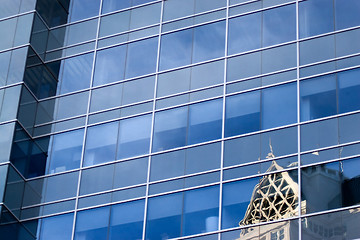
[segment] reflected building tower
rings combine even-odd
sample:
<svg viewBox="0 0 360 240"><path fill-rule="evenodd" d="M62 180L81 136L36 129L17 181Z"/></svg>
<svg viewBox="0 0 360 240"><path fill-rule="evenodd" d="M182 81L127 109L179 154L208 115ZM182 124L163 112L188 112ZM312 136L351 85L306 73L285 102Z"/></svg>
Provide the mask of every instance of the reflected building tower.
<svg viewBox="0 0 360 240"><path fill-rule="evenodd" d="M152 240L179 239L198 240L355 239L359 238L360 206L360 1L356 0L2 0L0 10L0 155L0 238L8 240Z"/></svg>

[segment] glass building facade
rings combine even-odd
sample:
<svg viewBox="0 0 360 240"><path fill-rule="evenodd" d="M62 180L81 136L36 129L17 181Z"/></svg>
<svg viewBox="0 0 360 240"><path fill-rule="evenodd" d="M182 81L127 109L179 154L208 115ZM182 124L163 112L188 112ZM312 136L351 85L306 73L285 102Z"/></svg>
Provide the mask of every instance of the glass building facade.
<svg viewBox="0 0 360 240"><path fill-rule="evenodd" d="M1 0L0 10L0 238L8 240L154 240L177 239L201 240L360 239L360 209L360 0Z"/></svg>

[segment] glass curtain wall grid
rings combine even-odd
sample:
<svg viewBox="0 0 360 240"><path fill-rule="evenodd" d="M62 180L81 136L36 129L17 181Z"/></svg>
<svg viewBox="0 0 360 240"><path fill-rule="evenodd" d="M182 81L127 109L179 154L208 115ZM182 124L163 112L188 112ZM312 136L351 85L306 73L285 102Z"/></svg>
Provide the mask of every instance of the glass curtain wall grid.
<svg viewBox="0 0 360 240"><path fill-rule="evenodd" d="M146 240L169 239L215 240L282 239L359 239L360 205L360 4L357 0L77 0L4 0L0 13L0 104L0 234L11 240L58 239L80 240L103 239Z"/></svg>

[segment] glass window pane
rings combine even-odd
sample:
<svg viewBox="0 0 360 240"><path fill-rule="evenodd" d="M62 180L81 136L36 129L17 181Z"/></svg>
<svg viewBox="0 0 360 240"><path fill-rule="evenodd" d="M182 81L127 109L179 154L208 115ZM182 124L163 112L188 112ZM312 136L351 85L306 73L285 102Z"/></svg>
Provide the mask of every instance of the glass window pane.
<svg viewBox="0 0 360 240"><path fill-rule="evenodd" d="M360 2L356 0L349 0L345 1L339 0L335 0L335 20L336 30L355 26L360 24L360 15L358 14L360 10Z"/></svg>
<svg viewBox="0 0 360 240"><path fill-rule="evenodd" d="M343 143L356 141L360 140L360 114L354 114L352 115L345 116L339 118L339 131L340 143Z"/></svg>
<svg viewBox="0 0 360 240"><path fill-rule="evenodd" d="M338 119L331 119L327 120L313 123L304 125L301 126L301 151L305 151L334 145L338 144L339 140L338 133Z"/></svg>
<svg viewBox="0 0 360 240"><path fill-rule="evenodd" d="M150 198L148 202L148 210L146 227L146 239L155 240L164 238L166 239L180 237L181 235L181 223L182 213L183 197L183 193L177 193L153 198Z"/></svg>
<svg viewBox="0 0 360 240"><path fill-rule="evenodd" d="M71 58L61 61L60 70L58 77L59 83L58 94L62 94L83 89L88 88L90 85L91 72L93 59L93 53L89 53L91 54L86 54Z"/></svg>
<svg viewBox="0 0 360 240"><path fill-rule="evenodd" d="M296 53L297 49L296 48L296 44L289 44L291 45L287 45L279 47L268 49L261 52L262 56L261 72L262 74L272 72L278 71L284 69L295 67L296 67L297 63ZM263 81L265 80L263 77ZM287 79L285 80L289 80L291 79ZM247 63L250 64L252 63Z"/></svg>
<svg viewBox="0 0 360 240"><path fill-rule="evenodd" d="M84 129L79 129L81 130L77 130L55 135L52 138L52 146L50 149L49 157L50 155L50 161L48 165L47 173L53 173L60 172L72 169L79 168L80 166L80 162L82 150L82 146L84 134Z"/></svg>
<svg viewBox="0 0 360 240"><path fill-rule="evenodd" d="M224 153L224 167L255 161L260 159L260 134L256 134L258 135L253 135L240 138L233 139L231 140L225 141L224 148L225 148Z"/></svg>
<svg viewBox="0 0 360 240"><path fill-rule="evenodd" d="M83 170L81 177L80 194L83 195L104 191L112 189L113 185L114 164L110 164L112 165L107 165Z"/></svg>
<svg viewBox="0 0 360 240"><path fill-rule="evenodd" d="M220 57L224 55L225 41L225 21L215 23L206 25L194 28L193 51L192 62L194 63L207 60L214 58Z"/></svg>
<svg viewBox="0 0 360 240"><path fill-rule="evenodd" d="M86 0L72 0L70 6L69 13L70 11L70 21L72 22L98 15L100 6L100 0L94 0L90 1Z"/></svg>
<svg viewBox="0 0 360 240"><path fill-rule="evenodd" d="M130 15L131 11L123 11L125 12L114 13L116 14L107 15L101 18L100 23L99 37L102 37L122 32L129 30L130 24ZM114 22L120 22L123 24L114 24Z"/></svg>
<svg viewBox="0 0 360 240"><path fill-rule="evenodd" d="M126 8L131 7L131 4L132 0L103 0L102 13L107 13L113 11L120 10Z"/></svg>
<svg viewBox="0 0 360 240"><path fill-rule="evenodd" d="M337 114L336 97L336 79L334 74L332 74L300 82L300 103L301 117L301 121L305 121L318 118L319 118Z"/></svg>
<svg viewBox="0 0 360 240"><path fill-rule="evenodd" d="M133 160L126 161L118 163L115 166L115 171L114 176L115 174L114 183L114 188L126 187L127 186L139 184L146 182L147 178L148 163L148 159L147 157L145 158L141 158Z"/></svg>
<svg viewBox="0 0 360 240"><path fill-rule="evenodd" d="M128 240L141 239L142 237L143 224L144 214L144 208L145 200L140 200L138 201L131 202L115 205L111 207L111 215L110 222L109 239L112 240L119 239L124 240Z"/></svg>
<svg viewBox="0 0 360 240"><path fill-rule="evenodd" d="M296 85L297 84L293 83L266 89L262 90L262 113L261 117L262 121L261 123L262 129L272 128L297 122L297 110Z"/></svg>
<svg viewBox="0 0 360 240"><path fill-rule="evenodd" d="M86 139L86 143L84 161L84 166L89 166L97 164L115 160L115 156L117 137L118 128L119 122L114 122L110 123L104 124L88 128Z"/></svg>
<svg viewBox="0 0 360 240"><path fill-rule="evenodd" d="M122 95L123 91L123 84L115 84L117 85L113 85L92 90L91 99L90 111L92 112L110 108L121 106Z"/></svg>
<svg viewBox="0 0 360 240"><path fill-rule="evenodd" d="M195 0L180 0L182 1L176 0L169 0L164 2L164 17L163 15L164 21L166 21L178 18L185 16L190 15L194 13L194 10Z"/></svg>
<svg viewBox="0 0 360 240"><path fill-rule="evenodd" d="M193 144L206 141L217 139L221 137L222 121L222 99L218 99L220 100L215 100L198 104L190 105L189 110L189 119L188 140L188 144Z"/></svg>
<svg viewBox="0 0 360 240"><path fill-rule="evenodd" d="M182 233L183 236L190 235L205 232L216 231L218 228L218 220L219 190L219 186L211 186L213 187L202 188L190 191L185 192L184 201L184 211Z"/></svg>
<svg viewBox="0 0 360 240"><path fill-rule="evenodd" d="M222 228L238 227L240 222L244 217L252 196L254 189L259 182L260 178L252 178L250 179L228 183L223 185L222 206L222 214L223 212L222 221Z"/></svg>
<svg viewBox="0 0 360 240"><path fill-rule="evenodd" d="M88 100L89 91L85 91L87 92L83 92L58 98L56 99L57 107L57 115L56 120L67 118L83 114L85 114L87 110Z"/></svg>
<svg viewBox="0 0 360 240"><path fill-rule="evenodd" d="M107 233L109 222L109 213L110 207L103 207L101 208L97 208L78 212L76 222L75 235L74 239L79 240L86 239L107 240Z"/></svg>
<svg viewBox="0 0 360 240"><path fill-rule="evenodd" d="M152 38L128 44L128 50L127 54L125 78L130 78L150 73L155 72L157 55L158 38Z"/></svg>
<svg viewBox="0 0 360 240"><path fill-rule="evenodd" d="M360 82L359 78L360 74L360 69L355 69L353 70L341 72L337 74L338 79L339 91L339 113L349 112L352 111L359 110L360 108Z"/></svg>
<svg viewBox="0 0 360 240"><path fill-rule="evenodd" d="M261 47L261 13L254 13L256 14L251 14L235 18L229 19L229 32L228 55L233 54L251 50L256 49Z"/></svg>
<svg viewBox="0 0 360 240"><path fill-rule="evenodd" d="M226 98L225 129L225 137L227 137L246 133L260 130L260 91L256 91L233 96Z"/></svg>
<svg viewBox="0 0 360 240"><path fill-rule="evenodd" d="M334 35L331 35L300 42L300 64L303 65L312 63L325 60L330 59L335 57L335 39Z"/></svg>
<svg viewBox="0 0 360 240"><path fill-rule="evenodd" d="M142 101L146 100L151 99L153 98L154 94L155 76L150 76L152 77L143 78L131 81L128 81L124 83L123 97L122 101L122 105L124 105Z"/></svg>
<svg viewBox="0 0 360 240"><path fill-rule="evenodd" d="M296 36L296 12L295 5L293 4L287 6L276 8L263 12L263 46L267 46L277 44L288 41L295 40Z"/></svg>
<svg viewBox="0 0 360 240"><path fill-rule="evenodd" d="M72 233L73 219L74 217L72 213L68 214L60 215L52 217L44 218L40 220L41 222L39 237L42 240L51 239L56 240L71 239Z"/></svg>
<svg viewBox="0 0 360 240"><path fill-rule="evenodd" d="M187 118L188 112L187 107L182 107L156 113L155 118L154 135L152 151L159 151L186 145L186 132L187 122L188 116Z"/></svg>
<svg viewBox="0 0 360 240"><path fill-rule="evenodd" d="M124 79L125 69L126 45L123 45L103 50L97 52L94 77L94 86L96 86L121 80Z"/></svg>
<svg viewBox="0 0 360 240"><path fill-rule="evenodd" d="M236 57L230 58L228 59L227 70L227 82L232 81L253 76L260 75L262 70L261 68L262 66L262 62L261 60L262 56L261 52L256 52L249 54L243 55Z"/></svg>
<svg viewBox="0 0 360 240"><path fill-rule="evenodd" d="M177 32L168 34L162 36L161 40L160 61L160 70L164 70L190 64L191 63L193 34L193 29L189 29Z"/></svg>
<svg viewBox="0 0 360 240"><path fill-rule="evenodd" d="M150 142L151 122L152 118L151 115L146 115L140 117L132 118L120 121L119 135L117 155L117 159L125 158L134 156L149 153Z"/></svg>
<svg viewBox="0 0 360 240"><path fill-rule="evenodd" d="M2 37L0 43L0 50L6 49L12 47L16 28L17 20L19 18L11 18L11 19L0 21L0 34Z"/></svg>
<svg viewBox="0 0 360 240"><path fill-rule="evenodd" d="M45 182L44 187L46 189L43 200L46 202L58 200L68 198L75 197L76 195L77 188L79 175L79 172L71 172L69 173L63 174L45 178Z"/></svg>
<svg viewBox="0 0 360 240"><path fill-rule="evenodd" d="M328 32L334 31L334 17L333 0L310 0L308 1L304 1L299 3L299 26L300 38L303 38L321 34Z"/></svg>
<svg viewBox="0 0 360 240"><path fill-rule="evenodd" d="M153 4L138 8L132 9L131 12L131 16L130 29L134 29L158 23L160 19L161 2L156 4Z"/></svg>

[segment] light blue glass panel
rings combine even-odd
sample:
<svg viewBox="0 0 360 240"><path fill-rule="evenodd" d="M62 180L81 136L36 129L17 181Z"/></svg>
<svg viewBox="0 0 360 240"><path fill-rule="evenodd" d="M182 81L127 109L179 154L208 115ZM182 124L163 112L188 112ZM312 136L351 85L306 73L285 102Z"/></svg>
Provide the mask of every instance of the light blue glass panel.
<svg viewBox="0 0 360 240"><path fill-rule="evenodd" d="M145 158L141 158L127 161L120 162L115 165L115 168L113 184L113 188L118 188L125 187L138 184L145 183L147 179L148 161L148 157L143 157Z"/></svg>
<svg viewBox="0 0 360 240"><path fill-rule="evenodd" d="M106 13L126 8L131 7L131 4L132 0L103 0L102 13Z"/></svg>
<svg viewBox="0 0 360 240"><path fill-rule="evenodd" d="M103 207L101 208L97 208L78 212L76 221L75 234L74 239L79 240L84 240L82 239L91 240L107 240L107 233L109 222L109 213L110 207Z"/></svg>
<svg viewBox="0 0 360 240"><path fill-rule="evenodd" d="M63 97L57 98L56 99L55 105L57 105L57 111L56 120L67 118L79 115L84 114L87 112L88 99L89 91L78 93L72 95L68 95Z"/></svg>
<svg viewBox="0 0 360 240"><path fill-rule="evenodd" d="M233 139L231 140L225 141L224 148L224 165L225 167L233 165L241 164L255 161L259 159L261 154L260 149L260 134L252 135L240 138Z"/></svg>
<svg viewBox="0 0 360 240"><path fill-rule="evenodd" d="M14 128L15 124L13 123L9 123L11 124L0 125L0 132L2 133L0 136L0 163L7 161L9 161L10 154L12 142L13 140ZM1 97L1 92L0 95Z"/></svg>
<svg viewBox="0 0 360 240"><path fill-rule="evenodd" d="M229 19L229 26L228 53L229 55L237 53L251 50L256 49L261 47L261 13L254 13L256 14L251 14L235 18Z"/></svg>
<svg viewBox="0 0 360 240"><path fill-rule="evenodd" d="M0 34L2 37L0 43L0 50L6 49L12 47L16 28L17 20L19 18L11 18L11 19L0 21Z"/></svg>
<svg viewBox="0 0 360 240"><path fill-rule="evenodd" d="M318 118L319 118L337 114L336 91L336 79L334 74L332 74L300 82L300 105L301 121L305 121Z"/></svg>
<svg viewBox="0 0 360 240"><path fill-rule="evenodd" d="M295 123L297 119L297 97L296 83L291 83L293 84L288 84L271 88L264 89L262 92L262 103L261 126L262 129L266 129L288 124Z"/></svg>
<svg viewBox="0 0 360 240"><path fill-rule="evenodd" d="M225 43L225 21L215 23L206 25L194 28L193 51L192 62L194 63L207 60L214 58L220 57L224 55Z"/></svg>
<svg viewBox="0 0 360 240"><path fill-rule="evenodd" d="M300 38L303 38L321 34L328 32L334 31L334 17L333 0L310 0L308 1L304 1L299 3L299 30Z"/></svg>
<svg viewBox="0 0 360 240"><path fill-rule="evenodd" d="M126 69L125 78L130 78L138 76L155 72L157 55L158 38L152 38L128 44L126 65Z"/></svg>
<svg viewBox="0 0 360 240"><path fill-rule="evenodd" d="M88 88L90 85L91 72L93 59L93 53L82 55L64 60L61 63L59 77L59 83L60 87L58 87L58 94L62 94L83 89Z"/></svg>
<svg viewBox="0 0 360 240"><path fill-rule="evenodd" d="M41 226L40 224L39 239L41 240L45 240L49 239L58 240L71 239L72 234L73 218L73 213L68 214L60 215L52 217L44 218L40 220Z"/></svg>
<svg viewBox="0 0 360 240"><path fill-rule="evenodd" d="M260 130L260 91L251 92L242 94L229 97L226 100L225 126L225 137L227 137L246 133Z"/></svg>
<svg viewBox="0 0 360 240"><path fill-rule="evenodd" d="M206 232L215 231L218 229L218 223L219 219L218 217L219 209L218 211L219 203L219 186L211 186L213 187L202 188L190 191L185 192L184 201L184 205L182 225L182 234L183 236Z"/></svg>
<svg viewBox="0 0 360 240"><path fill-rule="evenodd" d="M190 105L189 110L189 121L188 140L188 144L193 144L206 141L217 139L221 137L222 121L222 99L221 99L211 101L192 105Z"/></svg>
<svg viewBox="0 0 360 240"><path fill-rule="evenodd" d="M186 143L186 131L188 115L188 107L180 107L182 108L177 108L169 110L156 113L155 118L154 136L153 143L152 151L159 151L177 147L184 146Z"/></svg>
<svg viewBox="0 0 360 240"><path fill-rule="evenodd" d="M263 47L289 41L296 40L296 13L295 4L291 4L293 5L289 5L282 7L276 8L263 12L263 20L262 18L263 26Z"/></svg>
<svg viewBox="0 0 360 240"><path fill-rule="evenodd" d="M112 240L119 239L124 240L128 240L141 239L142 237L143 224L144 214L144 208L145 200L140 200L138 201L131 202L115 205L111 207L110 227L109 234L109 239Z"/></svg>
<svg viewBox="0 0 360 240"><path fill-rule="evenodd" d="M353 70L352 70L341 72L337 74L338 79L339 91L339 104L338 102L339 108L339 113L349 112L352 111L359 110L360 108L360 69L355 69Z"/></svg>
<svg viewBox="0 0 360 240"><path fill-rule="evenodd" d="M84 131L85 130L82 129L55 135L52 138L52 144L50 155L47 171L47 173L54 173L68 170L78 168L80 167L80 163L82 148L82 144L84 135Z"/></svg>
<svg viewBox="0 0 360 240"><path fill-rule="evenodd" d="M69 16L70 14L70 22L72 22L98 15L100 6L100 0L90 0L92 1L84 0L72 0L70 3Z"/></svg>
<svg viewBox="0 0 360 240"><path fill-rule="evenodd" d="M360 8L360 2L356 0L345 0L347 1L339 0L335 0L335 22L336 30L356 26L360 24L360 14L359 16Z"/></svg>
<svg viewBox="0 0 360 240"><path fill-rule="evenodd" d="M146 239L152 240L156 240L164 238L173 238L181 236L181 225L183 198L183 193L177 193L153 198L150 198L148 202L148 210L146 227Z"/></svg>
<svg viewBox="0 0 360 240"><path fill-rule="evenodd" d="M122 83L118 84L117 84L100 88L99 88L92 90L91 98L90 111L90 112L99 111L105 109L116 107L121 105L122 96L123 92L123 84Z"/></svg>
<svg viewBox="0 0 360 240"><path fill-rule="evenodd" d="M188 29L181 31L177 32L168 34L162 36L161 40L160 61L160 70L163 70L178 67L183 65L187 65L191 63L192 49L193 33L193 29Z"/></svg>
<svg viewBox="0 0 360 240"><path fill-rule="evenodd" d="M149 152L150 144L151 118L152 119L151 115L146 115L138 117L119 121L120 123L117 156L118 159L130 157L138 155L145 154Z"/></svg>
<svg viewBox="0 0 360 240"><path fill-rule="evenodd" d="M2 6L0 10L0 18L2 18L14 15L18 13L19 13L20 6L21 0L5 0L1 2Z"/></svg>
<svg viewBox="0 0 360 240"><path fill-rule="evenodd" d="M129 30L130 22L130 16L131 11L122 11L124 12L114 13L116 14L107 15L101 18L100 22L99 37L102 37L122 32ZM114 22L121 22L121 24L114 24Z"/></svg>
<svg viewBox="0 0 360 240"><path fill-rule="evenodd" d="M260 52L254 52L256 53L252 53L235 57L230 58L228 59L227 70L227 82L232 81L253 76L260 75L262 71L262 53Z"/></svg>
<svg viewBox="0 0 360 240"><path fill-rule="evenodd" d="M110 161L115 160L117 136L119 122L112 122L110 123L104 124L91 127L88 130L86 138L86 143L84 161L84 166L89 166Z"/></svg>
<svg viewBox="0 0 360 240"><path fill-rule="evenodd" d="M122 45L116 47L107 49L97 52L94 77L94 81L93 85L96 86L117 81L124 79L125 69L126 45Z"/></svg>
<svg viewBox="0 0 360 240"><path fill-rule="evenodd" d="M259 178L254 178L230 183L224 184L223 188L222 203L222 214L223 212L222 221L222 228L228 228L235 227L239 226L239 222L244 218L246 211L251 200L252 195L254 188L259 182Z"/></svg>
<svg viewBox="0 0 360 240"><path fill-rule="evenodd" d="M360 114L351 114L353 115L349 115L342 117L339 118L339 141L340 143L344 143L356 141L360 140ZM353 148L351 147L358 148L356 152L360 151L360 149L356 145L352 145L347 148ZM347 147L341 147L341 151L346 150Z"/></svg>
<svg viewBox="0 0 360 240"><path fill-rule="evenodd" d="M79 172L69 172L71 173L67 173L53 176L45 178L44 181L44 197L43 199L45 202L54 201L67 198L75 197L77 189L77 185L79 176Z"/></svg>
<svg viewBox="0 0 360 240"><path fill-rule="evenodd" d="M326 36L313 39L301 42L300 43L300 64L303 65L312 63L325 60L330 59L335 57L335 39L334 35L328 35L330 36Z"/></svg>
<svg viewBox="0 0 360 240"><path fill-rule="evenodd" d="M113 185L114 165L115 164L110 164L112 165L107 165L83 170L81 177L80 191L80 195L84 195L93 193L98 192L109 190L111 189Z"/></svg>

